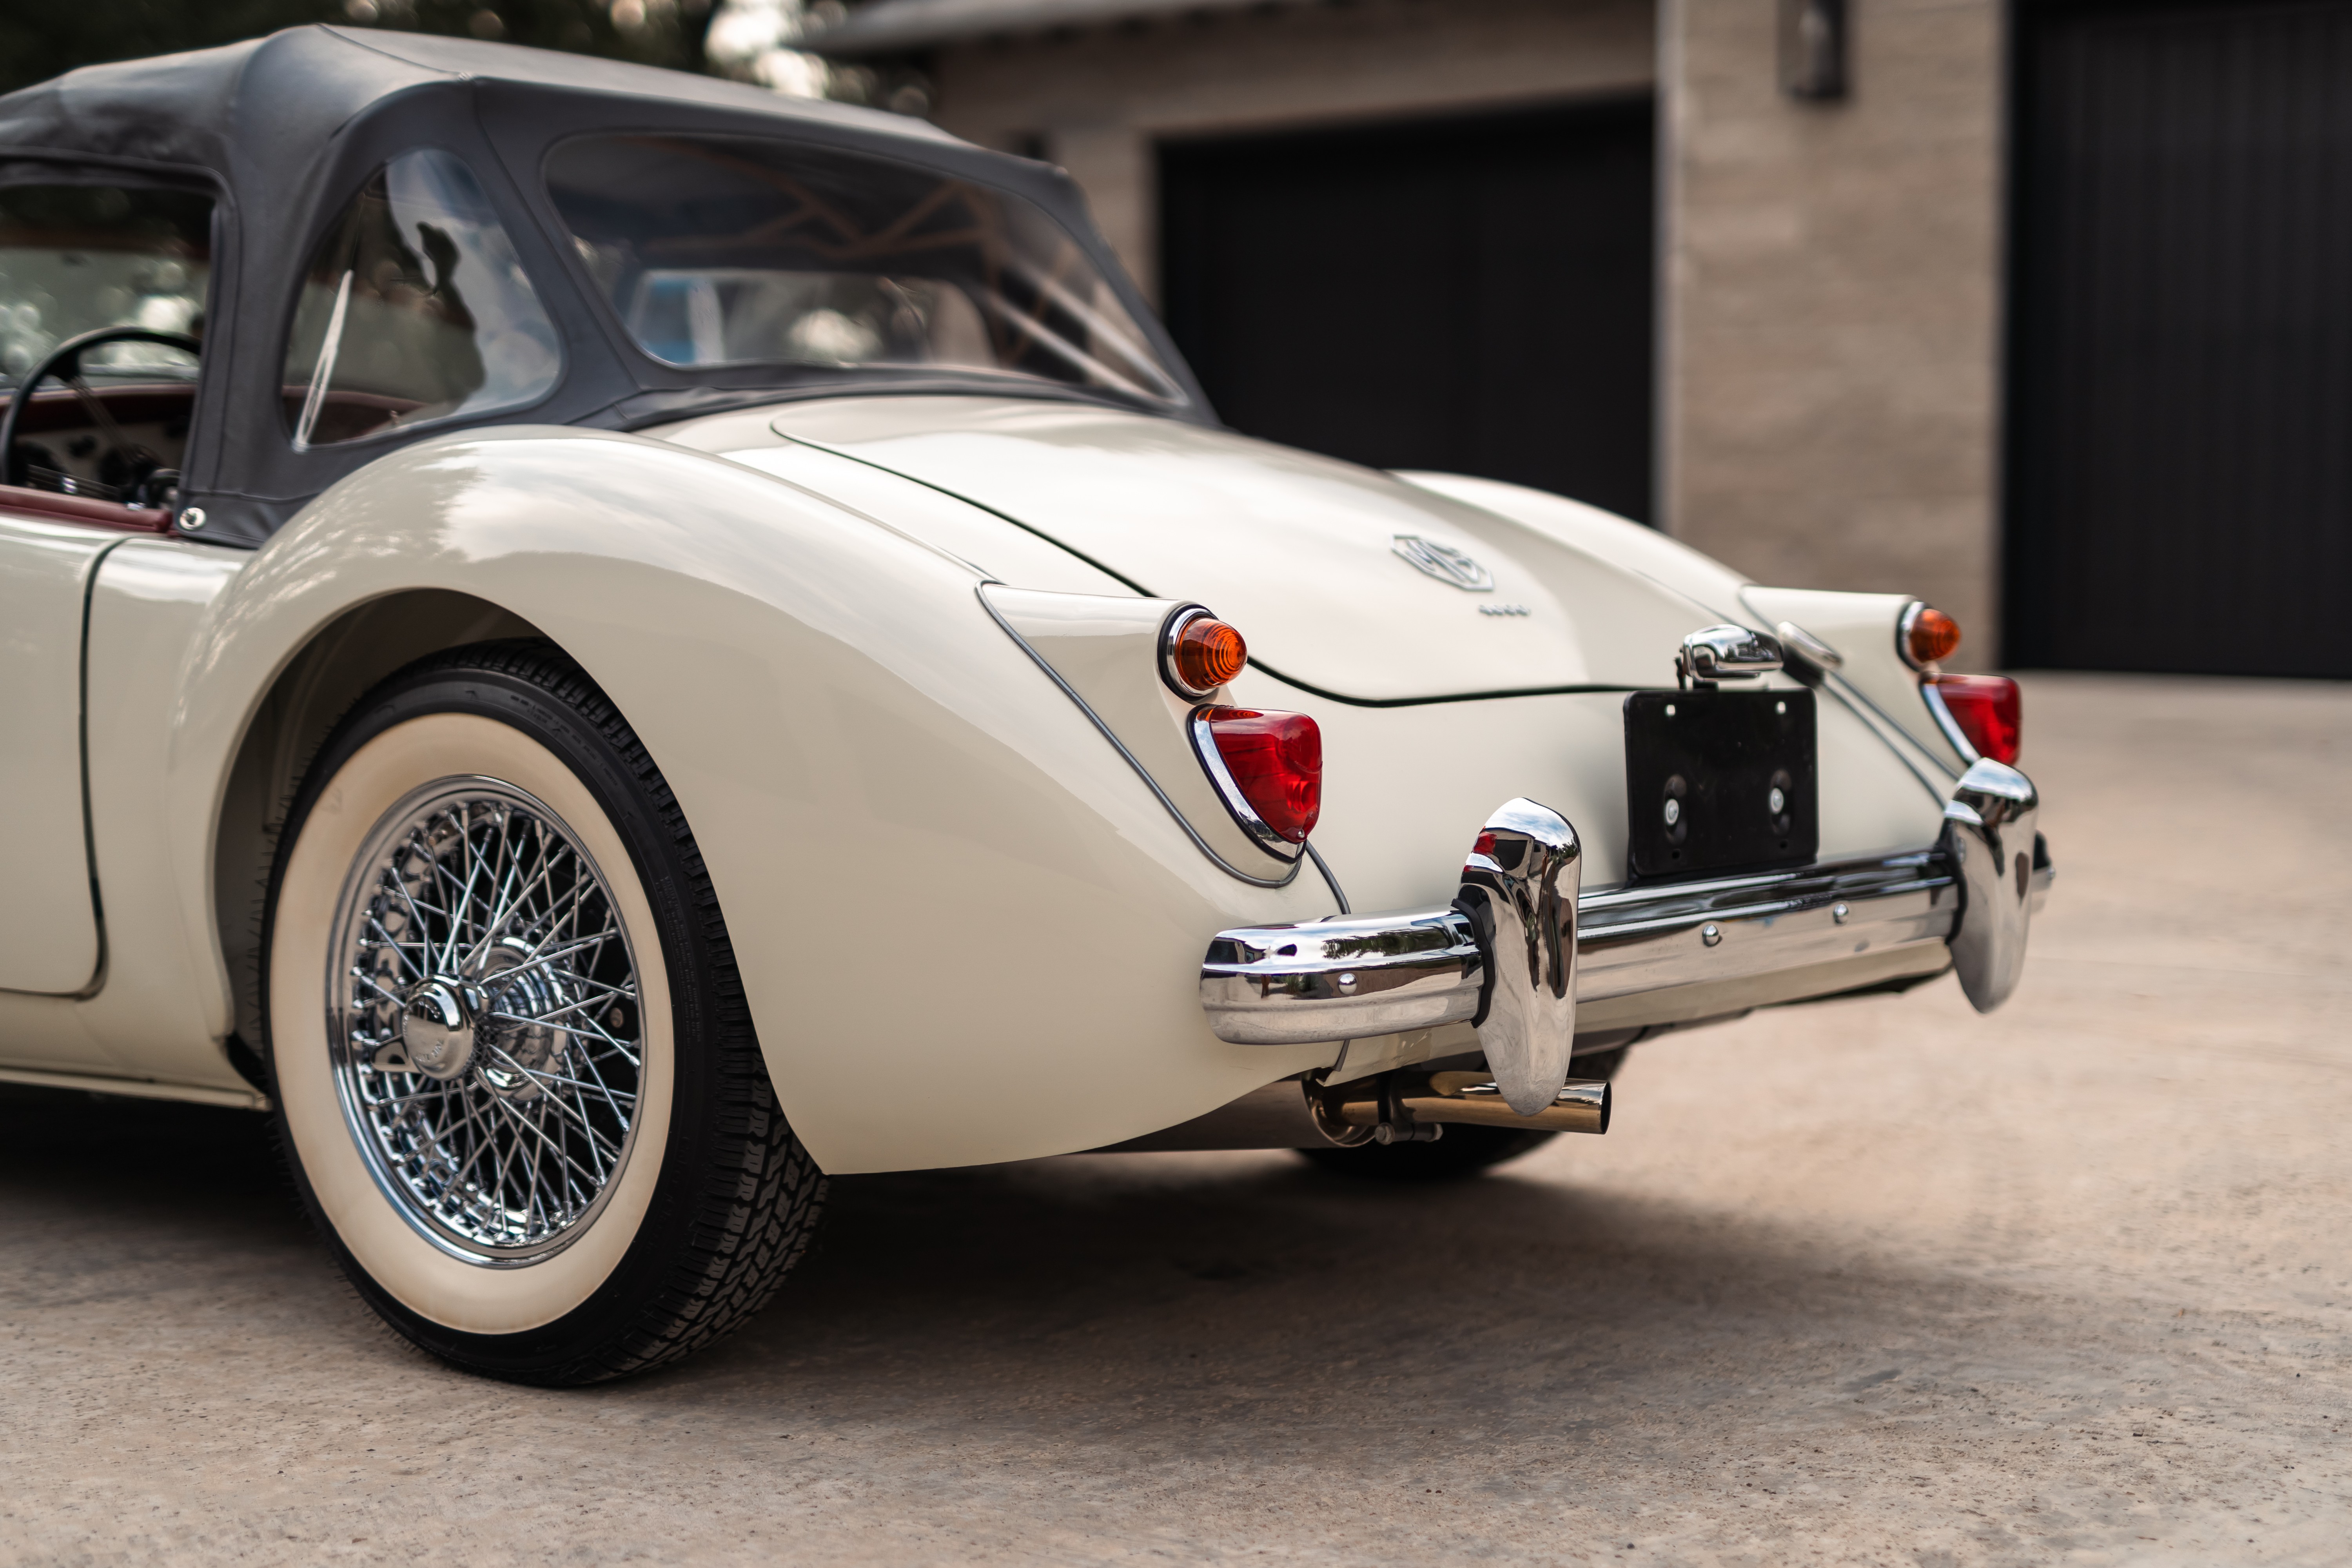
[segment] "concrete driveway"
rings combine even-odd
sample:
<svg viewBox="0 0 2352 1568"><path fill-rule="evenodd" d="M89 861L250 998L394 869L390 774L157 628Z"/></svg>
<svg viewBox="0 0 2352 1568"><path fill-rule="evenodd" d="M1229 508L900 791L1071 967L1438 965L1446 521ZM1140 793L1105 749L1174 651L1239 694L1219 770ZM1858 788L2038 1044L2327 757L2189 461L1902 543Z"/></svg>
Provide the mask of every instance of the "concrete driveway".
<svg viewBox="0 0 2352 1568"><path fill-rule="evenodd" d="M2352 1560L2352 691L2340 687L2053 677L2029 680L2027 753L2061 872L2020 995L1994 1019L1972 1016L1955 987L1763 1016L1637 1050L1607 1139L1564 1138L1499 1176L1437 1191L1360 1191L1277 1154L1092 1157L971 1172L841 1181L826 1240L776 1306L740 1338L675 1372L582 1394L518 1390L446 1373L374 1326L295 1216L256 1117L26 1091L0 1101L0 1556L16 1563L919 1563L1159 1561L2332 1564Z"/></svg>

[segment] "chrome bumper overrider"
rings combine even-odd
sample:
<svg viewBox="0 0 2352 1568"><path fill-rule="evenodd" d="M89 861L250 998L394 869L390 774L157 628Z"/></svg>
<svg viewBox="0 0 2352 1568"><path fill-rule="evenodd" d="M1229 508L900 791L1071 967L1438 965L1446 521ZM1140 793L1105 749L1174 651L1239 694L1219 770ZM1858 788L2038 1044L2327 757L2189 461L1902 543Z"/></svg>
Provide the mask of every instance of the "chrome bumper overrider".
<svg viewBox="0 0 2352 1568"><path fill-rule="evenodd" d="M1964 915L1949 943L1963 992L1979 1012L1990 1013L2010 997L2021 974L2031 916L2045 894L2052 871L2037 829L2039 796L2031 781L2011 767L1980 759L1967 770L1947 807L1943 846L1962 885Z"/></svg>
<svg viewBox="0 0 2352 1568"><path fill-rule="evenodd" d="M1987 1010L2007 995L2022 959L2027 918L2047 890L2052 871L2033 836L2033 793L2021 775L2004 768L2005 780L1971 774L1953 804L1943 841L1933 850L1720 879L1581 894L1562 927L1573 937L1570 1006L1533 1022L1538 1033L1562 1028L1590 1032L1695 1020L1944 972L1958 957L1971 1000ZM1199 980L1202 1005L1214 1033L1229 1042L1276 1045L1361 1038L1475 1021L1491 1060L1490 1019L1480 1015L1490 982L1471 908L1456 907L1223 931L1209 947ZM1555 1070L1547 1049L1533 1077ZM1497 990L1525 988L1507 974Z"/></svg>

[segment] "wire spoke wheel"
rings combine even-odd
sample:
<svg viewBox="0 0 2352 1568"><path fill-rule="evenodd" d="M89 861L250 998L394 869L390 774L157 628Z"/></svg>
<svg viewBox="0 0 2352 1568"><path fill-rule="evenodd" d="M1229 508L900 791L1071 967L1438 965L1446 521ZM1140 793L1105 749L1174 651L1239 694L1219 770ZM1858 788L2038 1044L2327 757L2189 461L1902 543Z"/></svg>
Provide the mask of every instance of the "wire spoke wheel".
<svg viewBox="0 0 2352 1568"><path fill-rule="evenodd" d="M436 780L394 805L369 836L345 886L330 949L328 1040L343 1114L376 1182L410 1225L444 1250L481 1265L524 1265L563 1248L594 1220L631 1155L645 1064L636 960L604 874L553 811L522 790L487 777Z"/></svg>
<svg viewBox="0 0 2352 1568"><path fill-rule="evenodd" d="M321 745L289 809L264 910L262 1053L295 1187L354 1289L398 1333L454 1365L520 1382L568 1387L634 1373L685 1357L740 1327L775 1293L819 1220L825 1182L779 1106L709 872L677 798L627 722L580 666L541 639L509 639L445 650L393 673L362 698Z"/></svg>

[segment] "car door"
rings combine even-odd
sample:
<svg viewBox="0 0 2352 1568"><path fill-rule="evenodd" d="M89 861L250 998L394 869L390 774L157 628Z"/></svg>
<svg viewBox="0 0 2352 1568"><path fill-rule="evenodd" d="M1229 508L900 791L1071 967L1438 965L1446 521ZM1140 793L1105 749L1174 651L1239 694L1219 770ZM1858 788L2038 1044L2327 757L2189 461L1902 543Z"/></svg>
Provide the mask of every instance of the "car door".
<svg viewBox="0 0 2352 1568"><path fill-rule="evenodd" d="M83 807L80 732L81 624L88 583L104 552L119 540L89 528L18 514L0 498L0 801L7 815L5 897L0 897L0 989L68 994L86 988L98 974L100 939Z"/></svg>
<svg viewBox="0 0 2352 1568"><path fill-rule="evenodd" d="M128 537L168 528L167 493L195 409L192 359L147 342L101 346L85 355L77 386L47 383L26 399L7 473L0 473L0 990L69 995L91 989L102 975L103 942L86 822L84 764L84 628L89 586L104 555ZM49 165L29 179L0 179L0 387L12 400L25 394L20 383L59 342L100 327L121 326L184 333L199 331L209 270L211 200L188 191L129 184L105 169Z"/></svg>

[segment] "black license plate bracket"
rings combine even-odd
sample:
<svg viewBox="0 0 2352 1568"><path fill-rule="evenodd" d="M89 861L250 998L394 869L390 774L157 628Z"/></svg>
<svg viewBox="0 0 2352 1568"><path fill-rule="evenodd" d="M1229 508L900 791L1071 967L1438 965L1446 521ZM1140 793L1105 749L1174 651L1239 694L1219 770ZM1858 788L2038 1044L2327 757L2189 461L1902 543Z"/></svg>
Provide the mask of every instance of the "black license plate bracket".
<svg viewBox="0 0 2352 1568"><path fill-rule="evenodd" d="M1813 694L1807 689L1726 690L1637 691L1624 700L1629 874L1639 881L1806 865L1817 858L1819 839L1816 721Z"/></svg>

